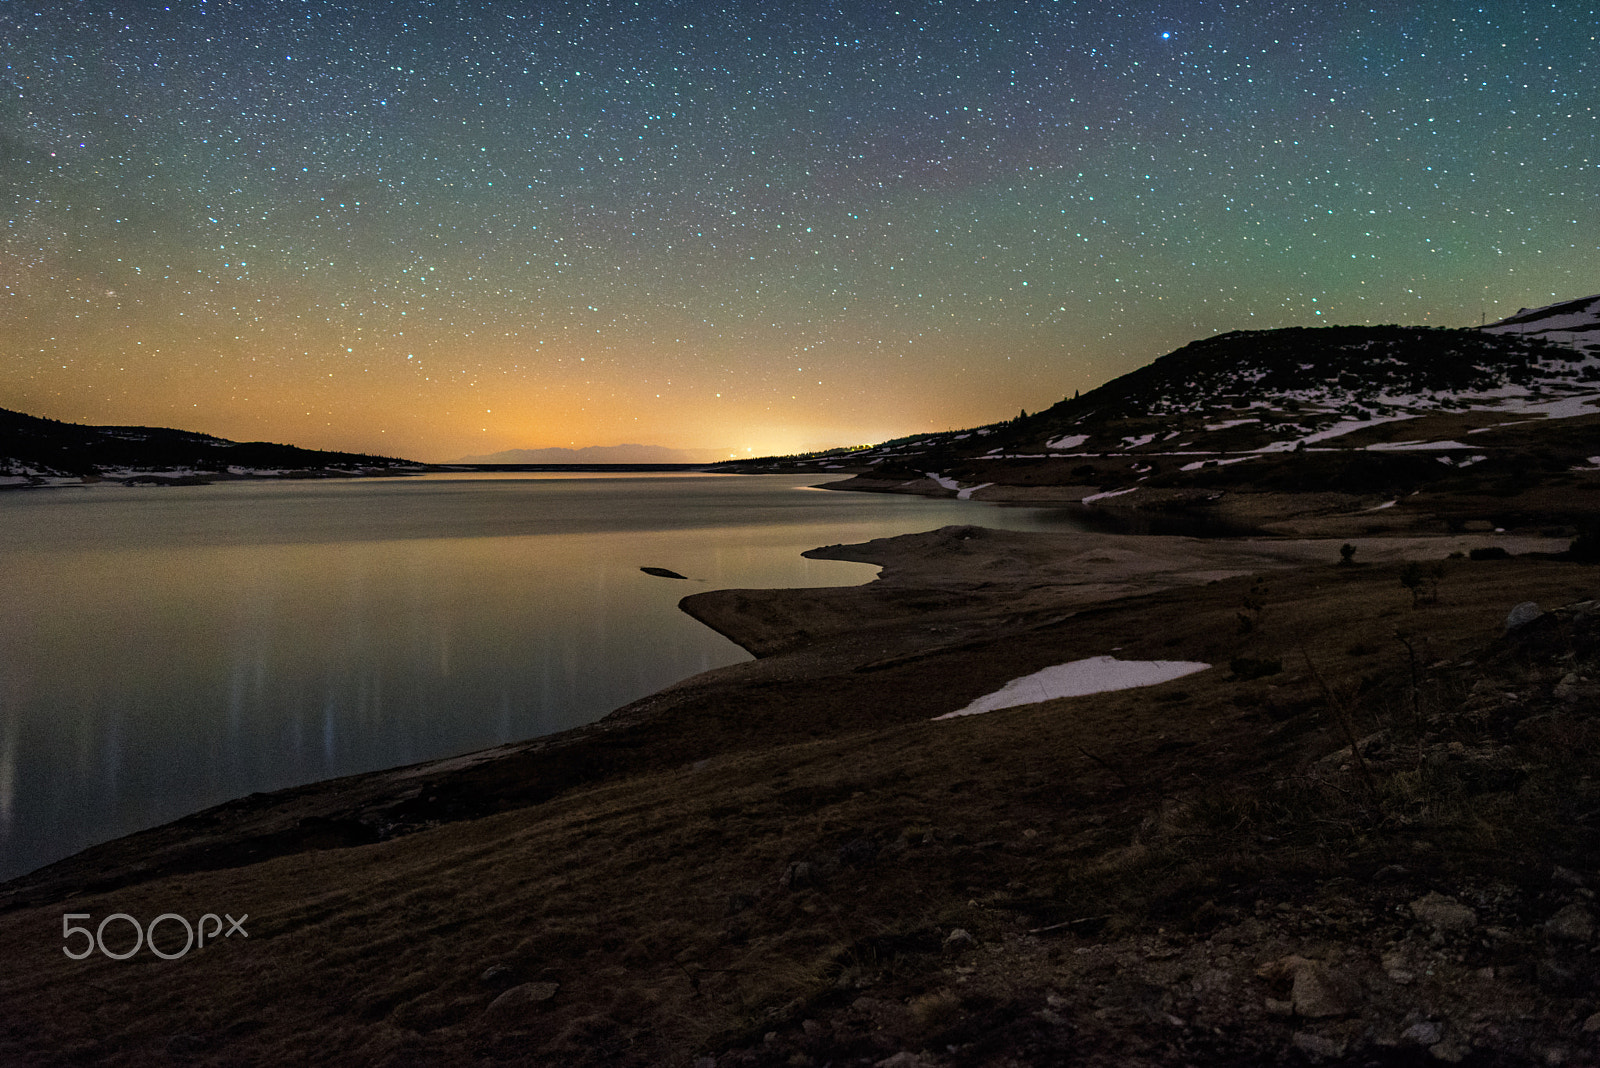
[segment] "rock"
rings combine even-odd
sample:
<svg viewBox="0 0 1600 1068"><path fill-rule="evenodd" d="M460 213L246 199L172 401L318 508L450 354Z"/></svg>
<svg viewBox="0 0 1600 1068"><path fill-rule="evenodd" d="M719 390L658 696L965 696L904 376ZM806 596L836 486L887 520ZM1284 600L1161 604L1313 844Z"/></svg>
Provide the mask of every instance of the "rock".
<svg viewBox="0 0 1600 1068"><path fill-rule="evenodd" d="M796 889L810 884L813 879L813 868L808 862L798 861L790 864L780 878L780 885L788 889Z"/></svg>
<svg viewBox="0 0 1600 1068"><path fill-rule="evenodd" d="M530 982L509 989L494 999L486 1009L486 1015L493 1021L499 1023L512 1023L520 1021L536 1007L553 998L559 989L559 984L554 982Z"/></svg>
<svg viewBox="0 0 1600 1068"><path fill-rule="evenodd" d="M1537 603L1532 601L1527 601L1515 605L1507 617L1505 627L1507 632L1517 629L1537 619L1544 614Z"/></svg>
<svg viewBox="0 0 1600 1068"><path fill-rule="evenodd" d="M1412 1045L1428 1047L1437 1044L1443 1040L1444 1034L1441 1025L1433 1021L1423 1021L1412 1025L1403 1032L1401 1036L1402 1041Z"/></svg>
<svg viewBox="0 0 1600 1068"><path fill-rule="evenodd" d="M512 977L512 969L502 963L488 967L480 976L480 982L489 985L506 985Z"/></svg>
<svg viewBox="0 0 1600 1068"><path fill-rule="evenodd" d="M1290 1044L1314 1060L1332 1060L1343 1056L1346 1049L1346 1043L1328 1037L1304 1031L1293 1034Z"/></svg>
<svg viewBox="0 0 1600 1068"><path fill-rule="evenodd" d="M1558 865L1553 868L1552 881L1576 887L1583 887L1585 883L1584 876L1570 869Z"/></svg>
<svg viewBox="0 0 1600 1068"><path fill-rule="evenodd" d="M1381 960L1381 966L1391 981L1399 985L1407 985L1415 981L1416 974L1409 958L1402 952L1391 952L1384 955Z"/></svg>
<svg viewBox="0 0 1600 1068"><path fill-rule="evenodd" d="M1462 1062L1471 1052L1471 1045L1455 1035L1427 1048L1431 1057L1443 1063L1456 1064Z"/></svg>
<svg viewBox="0 0 1600 1068"><path fill-rule="evenodd" d="M1275 984L1291 981L1295 969L1305 958L1292 955L1261 965L1254 974L1259 978Z"/></svg>
<svg viewBox="0 0 1600 1068"><path fill-rule="evenodd" d="M926 1062L918 1055L909 1051L902 1051L882 1060L876 1062L876 1068L924 1068Z"/></svg>
<svg viewBox="0 0 1600 1068"><path fill-rule="evenodd" d="M1350 1005L1339 985L1323 963L1292 955L1263 966L1257 973L1259 977L1278 984L1288 981L1292 984L1288 1002L1294 1014L1308 1018L1321 1018L1344 1015L1350 1011ZM1268 1012L1274 1012L1273 999L1269 999Z"/></svg>
<svg viewBox="0 0 1600 1068"><path fill-rule="evenodd" d="M976 940L969 931L961 928L955 928L943 939L943 944L946 949L957 950L969 947L975 944Z"/></svg>
<svg viewBox="0 0 1600 1068"><path fill-rule="evenodd" d="M1560 910L1544 924L1546 933L1552 937L1573 941L1587 942L1593 937L1594 931L1593 917L1588 908L1581 904L1571 904Z"/></svg>
<svg viewBox="0 0 1600 1068"><path fill-rule="evenodd" d="M1297 1015L1309 1018L1320 1018L1343 1015L1349 1011L1349 1006L1336 988L1331 977L1323 966L1314 962L1308 967L1304 967L1296 973L1291 998Z"/></svg>
<svg viewBox="0 0 1600 1068"><path fill-rule="evenodd" d="M1600 1033L1600 1012L1596 1012L1587 1018L1582 1026L1585 1033Z"/></svg>
<svg viewBox="0 0 1600 1068"><path fill-rule="evenodd" d="M1435 892L1430 893L1410 903L1410 909L1416 918L1439 932L1460 932L1472 930L1478 923L1475 911L1452 898Z"/></svg>

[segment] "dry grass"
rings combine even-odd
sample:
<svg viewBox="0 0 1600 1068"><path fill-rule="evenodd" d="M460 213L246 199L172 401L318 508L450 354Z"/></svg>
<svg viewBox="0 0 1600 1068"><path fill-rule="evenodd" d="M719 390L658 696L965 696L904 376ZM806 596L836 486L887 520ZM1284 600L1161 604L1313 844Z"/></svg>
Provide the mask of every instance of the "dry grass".
<svg viewBox="0 0 1600 1068"><path fill-rule="evenodd" d="M1470 687L1491 668L1511 687L1528 683L1515 658L1460 667L1460 657L1496 638L1509 605L1532 598L1553 606L1590 595L1596 573L1572 564L1530 559L1450 562L1435 603L1413 605L1396 563L1337 569L1333 544L1326 565L1138 597L882 670L725 688L679 708L682 720L609 777L538 803L356 848L301 853L225 870L173 875L0 913L0 948L12 965L0 979L0 1062L23 1064L682 1064L694 1053L761 1048L767 1032L805 1036L804 1021L871 1018L859 1033L831 1023L824 1048L843 1060L882 1056L889 1039L910 1050L1004 1034L1036 1008L957 988L957 967L1005 971L1004 947L1041 928L1068 939L1139 940L1163 929L1201 937L1262 898L1315 897L1319 887L1402 864L1421 881L1529 866L1595 866L1593 825L1572 818L1600 808L1594 776L1600 730L1581 710L1514 722ZM225 941L178 961L67 961L60 951L61 913L249 912L249 942ZM1122 658L1203 660L1220 666L1164 685L934 723L929 718L1048 663L1114 651ZM509 1017L486 1011L502 990L531 981L560 983L556 996ZM1329 757L1354 736L1384 738L1368 755L1370 783ZM1450 744L1499 754L1489 761L1449 760ZM1228 672L1238 659L1283 665L1278 673ZM1070 957L1039 962L1036 945L1026 969L1067 968ZM982 950L946 943L961 927Z"/></svg>

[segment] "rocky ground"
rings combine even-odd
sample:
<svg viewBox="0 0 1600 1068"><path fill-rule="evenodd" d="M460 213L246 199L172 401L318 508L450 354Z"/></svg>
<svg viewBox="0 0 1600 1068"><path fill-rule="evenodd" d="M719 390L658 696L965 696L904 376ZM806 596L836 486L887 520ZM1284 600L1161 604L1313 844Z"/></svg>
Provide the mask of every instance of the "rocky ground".
<svg viewBox="0 0 1600 1068"><path fill-rule="evenodd" d="M1431 696L1415 722L1397 722L1298 769L1296 788L1337 798L1317 819L1339 822L1355 863L1320 880L1295 878L1296 862L1261 882L1210 883L1214 893L1191 914L1105 936L1109 916L1085 916L979 940L965 927L942 934L935 964L909 996L837 998L835 1012L807 1014L803 1005L755 1046L699 1061L702 1066L870 1062L882 1065L1298 1063L1593 1064L1600 1048L1594 859L1597 788L1587 759L1568 767L1556 751L1577 742L1591 756L1600 683L1600 600L1542 613L1530 604L1511 614L1506 634L1473 653L1434 665L1422 685L1466 696L1441 706ZM1542 801L1560 811L1543 832L1571 830L1560 857L1582 866L1459 867L1452 840L1459 834L1498 836L1536 813L1507 811L1528 801L1534 782L1557 792ZM1185 836L1238 835L1251 816L1224 830L1193 796L1168 798L1142 825L1127 851L1098 858L1099 867L1137 867ZM990 913L1027 908L1026 891L968 903ZM1273 835L1260 835L1261 861L1282 847ZM1474 809L1469 830L1444 808Z"/></svg>
<svg viewBox="0 0 1600 1068"><path fill-rule="evenodd" d="M1562 555L1570 540L1529 530L1412 538L1300 539L1201 540L1155 535L1034 536L953 528L821 554L886 563L880 581L850 590L699 594L686 607L762 657L698 677L564 737L239 802L81 855L0 887L0 1061L9 1064L189 1064L872 1065L1593 1064L1600 1060L1594 891L1600 879L1600 615L1593 566ZM943 722L932 718L1049 664L1100 656L1203 661L1214 667L1155 687L1056 700ZM249 914L248 932L173 959L64 955L63 916Z"/></svg>

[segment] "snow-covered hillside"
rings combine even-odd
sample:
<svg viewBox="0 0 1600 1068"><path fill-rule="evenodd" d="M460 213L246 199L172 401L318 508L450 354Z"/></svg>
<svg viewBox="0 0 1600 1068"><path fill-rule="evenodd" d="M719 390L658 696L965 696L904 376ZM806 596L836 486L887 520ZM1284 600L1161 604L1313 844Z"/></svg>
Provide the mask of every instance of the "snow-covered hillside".
<svg viewBox="0 0 1600 1068"><path fill-rule="evenodd" d="M1515 315L1483 328L1485 333L1513 335L1525 338L1536 338L1583 351L1589 355L1600 356L1600 295L1532 309L1523 309Z"/></svg>
<svg viewBox="0 0 1600 1068"><path fill-rule="evenodd" d="M1206 431L1228 430L1255 409L1367 419L1450 410L1486 410L1562 417L1594 413L1600 403L1600 346L1591 352L1553 339L1499 332L1391 327L1337 327L1232 333L1196 342L1079 398L1056 406L1050 412L1073 416L1072 424L1085 425L1110 415L1122 419L1161 415L1202 414L1213 420ZM1575 325L1576 316L1567 314L1544 321Z"/></svg>
<svg viewBox="0 0 1600 1068"><path fill-rule="evenodd" d="M961 469L972 483L1007 477L996 462L1064 460L1068 471L1087 478L1092 464L1122 457L1122 465L1142 480L1163 472L1200 470L1286 453L1362 453L1410 456L1451 470L1495 464L1536 445L1582 467L1600 466L1589 440L1600 420L1600 295L1524 312L1487 328L1455 329L1391 326L1304 328L1236 332L1196 341L1143 367L1037 414L964 432L919 435L845 453L810 457L801 466L870 468L882 466L948 473ZM1042 483L1060 478L1035 470L1026 477Z"/></svg>

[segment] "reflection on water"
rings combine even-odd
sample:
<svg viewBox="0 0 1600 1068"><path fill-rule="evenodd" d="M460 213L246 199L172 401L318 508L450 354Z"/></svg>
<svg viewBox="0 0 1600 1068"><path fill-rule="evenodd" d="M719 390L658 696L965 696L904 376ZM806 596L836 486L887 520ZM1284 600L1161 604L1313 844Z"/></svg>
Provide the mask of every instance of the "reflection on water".
<svg viewBox="0 0 1600 1068"><path fill-rule="evenodd" d="M964 522L1028 529L1050 524L1041 514L958 502L806 490L806 480L792 477L521 475L515 477L224 484L180 489L101 487L7 494L0 498L0 546L15 577L0 604L0 879L94 843L246 793L448 755L577 726L689 674L748 658L743 651L675 610L680 596L709 588L855 584L872 578L872 566L801 558L802 549ZM671 568L690 582L644 576L645 565Z"/></svg>

